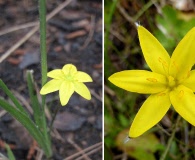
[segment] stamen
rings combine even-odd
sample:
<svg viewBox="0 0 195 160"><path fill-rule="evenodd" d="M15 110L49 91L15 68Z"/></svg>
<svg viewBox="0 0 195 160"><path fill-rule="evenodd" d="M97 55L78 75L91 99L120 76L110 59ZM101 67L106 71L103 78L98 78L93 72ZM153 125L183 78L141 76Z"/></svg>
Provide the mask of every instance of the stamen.
<svg viewBox="0 0 195 160"><path fill-rule="evenodd" d="M159 93L158 96L165 96L167 94L165 93Z"/></svg>
<svg viewBox="0 0 195 160"><path fill-rule="evenodd" d="M177 72L179 71L179 68L176 62L174 61L173 60L172 66L176 68Z"/></svg>
<svg viewBox="0 0 195 160"><path fill-rule="evenodd" d="M184 92L182 89L179 93L179 97L181 100L182 96L183 98Z"/></svg>
<svg viewBox="0 0 195 160"><path fill-rule="evenodd" d="M191 77L190 76L190 71L188 71L186 79L187 78Z"/></svg>
<svg viewBox="0 0 195 160"><path fill-rule="evenodd" d="M168 66L167 62L160 57L159 56L158 60L162 65L165 72L168 71L165 69L169 67Z"/></svg>
<svg viewBox="0 0 195 160"><path fill-rule="evenodd" d="M158 82L157 79L153 78L149 78L145 79L151 82L155 82L154 83Z"/></svg>

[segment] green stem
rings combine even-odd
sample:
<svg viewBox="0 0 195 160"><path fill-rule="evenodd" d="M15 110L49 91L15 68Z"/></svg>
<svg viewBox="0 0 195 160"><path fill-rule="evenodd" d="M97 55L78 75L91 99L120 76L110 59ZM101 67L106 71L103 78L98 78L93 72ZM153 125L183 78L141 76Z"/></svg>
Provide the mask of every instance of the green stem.
<svg viewBox="0 0 195 160"><path fill-rule="evenodd" d="M46 0L39 0L39 11L40 27L40 44L41 60L41 65L42 81L42 87L47 81L47 60L46 43Z"/></svg>
<svg viewBox="0 0 195 160"><path fill-rule="evenodd" d="M58 112L61 107L59 105L54 112L54 117L53 115L52 119L49 129L50 127L50 133L52 131L52 127L55 119Z"/></svg>
<svg viewBox="0 0 195 160"><path fill-rule="evenodd" d="M40 28L40 43L41 61L41 65L42 83L42 87L47 81L47 59L46 42L46 0L39 0L39 10ZM45 96L42 96L42 105L41 105L43 110L42 114L43 120L43 133L45 138L46 144L50 149L50 154L46 156L49 157L52 155L51 146L51 142L49 134L48 134L46 121L45 112Z"/></svg>
<svg viewBox="0 0 195 160"><path fill-rule="evenodd" d="M172 133L170 138L169 139L166 149L162 155L160 159L161 160L165 160L166 156L167 156L168 152L170 149L173 139L174 139L177 127L181 118L179 115L178 115L175 126Z"/></svg>

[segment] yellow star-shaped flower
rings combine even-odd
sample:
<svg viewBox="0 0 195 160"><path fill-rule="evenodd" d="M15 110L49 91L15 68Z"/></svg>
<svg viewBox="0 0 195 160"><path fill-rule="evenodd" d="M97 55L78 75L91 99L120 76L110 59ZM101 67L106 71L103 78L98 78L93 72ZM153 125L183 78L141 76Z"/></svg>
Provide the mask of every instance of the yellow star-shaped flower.
<svg viewBox="0 0 195 160"><path fill-rule="evenodd" d="M128 91L141 93L144 94L151 94L146 100L143 104L136 116L130 128L129 135L131 137L137 137L144 133L160 121L166 113L172 104L174 108L184 119L190 123L195 126L195 96L193 92L195 92L195 70L190 71L195 62L195 27L190 30L180 42L174 51L170 59L169 55L162 45L159 42L151 33L142 26L138 26L138 32L140 43L143 53L145 59L148 65L152 71L140 70L131 70L123 71L116 73L109 77L109 80L115 85Z"/></svg>
<svg viewBox="0 0 195 160"><path fill-rule="evenodd" d="M86 73L85 72L77 71L76 67L74 65L70 64L66 64L62 69L56 69L47 73L47 76L53 79L46 83L42 88L40 92L41 95L43 95L59 90L60 101L62 106L66 105L68 102L71 96L74 92L75 91L76 92L84 98L88 100L92 99L91 98L91 95L88 89L85 84L82 83L85 82L92 82L92 78Z"/></svg>

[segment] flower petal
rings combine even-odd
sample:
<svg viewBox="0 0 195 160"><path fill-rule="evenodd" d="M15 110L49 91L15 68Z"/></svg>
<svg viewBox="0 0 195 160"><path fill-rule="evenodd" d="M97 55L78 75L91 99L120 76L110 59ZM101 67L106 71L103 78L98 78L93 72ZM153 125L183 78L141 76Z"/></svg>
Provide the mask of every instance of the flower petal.
<svg viewBox="0 0 195 160"><path fill-rule="evenodd" d="M64 81L60 87L59 93L61 105L63 106L67 104L74 91L74 87L73 83L68 81Z"/></svg>
<svg viewBox="0 0 195 160"><path fill-rule="evenodd" d="M88 74L84 72L78 71L75 76L75 77L78 81L79 82L92 82L93 80L92 79Z"/></svg>
<svg viewBox="0 0 195 160"><path fill-rule="evenodd" d="M160 74L155 73L153 72L142 70L128 70L124 71L118 72L110 76L108 80L117 86L128 91L142 93L149 94L153 93L157 93L165 90L167 81L166 82L166 77Z"/></svg>
<svg viewBox="0 0 195 160"><path fill-rule="evenodd" d="M166 113L171 105L168 92L162 92L162 93L150 95L146 101L145 101L140 109L137 114L130 128L129 135L129 136L133 138L139 136L148 130L160 121Z"/></svg>
<svg viewBox="0 0 195 160"><path fill-rule="evenodd" d="M191 29L180 42L174 51L172 56L171 59L169 71L170 75L171 75L177 79L180 81L178 82L180 82L187 77L188 74L195 62L195 44L194 46L195 38L195 27Z"/></svg>
<svg viewBox="0 0 195 160"><path fill-rule="evenodd" d="M61 85L63 82L63 80L58 80L54 79L52 80L51 80L45 84L42 88L40 92L41 95L44 95L55 91L59 90Z"/></svg>
<svg viewBox="0 0 195 160"><path fill-rule="evenodd" d="M53 70L47 73L47 76L51 78L58 79L63 79L65 76L61 69L56 69L54 70Z"/></svg>
<svg viewBox="0 0 195 160"><path fill-rule="evenodd" d="M89 90L86 86L85 84L78 82L76 83L74 83L74 88L75 92L76 92L84 98L88 100L92 99L91 98L91 95Z"/></svg>
<svg viewBox="0 0 195 160"><path fill-rule="evenodd" d="M189 77L185 80L183 80L185 81L181 84L189 88L194 92L195 92L195 70L192 70L189 75Z"/></svg>
<svg viewBox="0 0 195 160"><path fill-rule="evenodd" d="M170 93L170 99L172 104L175 109L184 119L190 123L195 126L195 96L193 92L193 91L186 87L182 85L179 86L171 92Z"/></svg>
<svg viewBox="0 0 195 160"><path fill-rule="evenodd" d="M157 73L165 75L168 74L168 69L170 61L170 57L166 50L164 48L156 38L147 30L143 27L142 26L138 26L138 31L139 39L143 54L148 65L151 69L153 71Z"/></svg>
<svg viewBox="0 0 195 160"><path fill-rule="evenodd" d="M73 65L71 64L67 64L63 66L62 71L63 71L65 75L72 75L76 74L77 70L77 68Z"/></svg>

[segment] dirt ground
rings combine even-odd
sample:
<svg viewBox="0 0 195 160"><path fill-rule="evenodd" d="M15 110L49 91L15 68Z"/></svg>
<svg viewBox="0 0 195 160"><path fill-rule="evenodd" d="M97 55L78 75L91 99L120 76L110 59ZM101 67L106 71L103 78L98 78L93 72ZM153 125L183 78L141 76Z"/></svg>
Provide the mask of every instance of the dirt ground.
<svg viewBox="0 0 195 160"><path fill-rule="evenodd" d="M48 64L48 70L52 70L58 68L62 68L65 64L70 63L74 64L78 69L88 73L93 78L93 83L86 83L90 90L92 95L92 100L88 101L79 96L78 94L74 93L67 106L61 107L54 123L54 131L51 138L52 140L53 160L73 159L98 160L102 159L102 150L101 146L102 136L102 50L102 2L99 0L90 1L92 0L68 0L71 2L47 22L47 42ZM22 0L0 0L0 13L1 17L0 24L0 77L19 100L25 108L31 105L27 88L26 75L26 70L33 70L35 79L40 89L41 86L39 36L39 32L35 33L19 47L14 51L4 60L3 57L7 51L31 31L38 21L38 1ZM5 143L9 144L17 160L36 160L40 159L45 160L46 158L41 156L41 150L36 146L26 130L15 120L11 116L0 109L0 153L7 156L7 152L5 148ZM47 101L49 113L47 116L48 123L50 122L52 114L56 108L60 105L59 100L58 93L47 94ZM65 2L62 0L47 0L47 15ZM9 101L8 97L0 90L0 96ZM18 30L7 33L13 26ZM31 27L28 26L20 27L25 24L32 25ZM85 151L85 149L92 146L90 150ZM76 155L77 152L81 154Z"/></svg>

